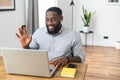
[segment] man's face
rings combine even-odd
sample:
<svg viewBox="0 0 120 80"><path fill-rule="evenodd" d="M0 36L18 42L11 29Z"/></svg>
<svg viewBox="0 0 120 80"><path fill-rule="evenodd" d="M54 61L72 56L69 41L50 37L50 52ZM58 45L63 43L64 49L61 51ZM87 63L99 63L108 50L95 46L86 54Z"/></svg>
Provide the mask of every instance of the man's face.
<svg viewBox="0 0 120 80"><path fill-rule="evenodd" d="M60 16L56 13L58 12L52 11L48 11L46 14L46 21L45 21L48 32L48 33L53 34L58 33L61 27L61 22L63 18L61 17L63 16Z"/></svg>

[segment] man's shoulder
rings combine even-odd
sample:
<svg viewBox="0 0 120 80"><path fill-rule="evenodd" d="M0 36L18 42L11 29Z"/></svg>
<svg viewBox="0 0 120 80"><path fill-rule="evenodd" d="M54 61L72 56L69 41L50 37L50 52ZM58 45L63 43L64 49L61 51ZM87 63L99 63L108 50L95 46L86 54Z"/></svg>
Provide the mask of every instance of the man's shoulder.
<svg viewBox="0 0 120 80"><path fill-rule="evenodd" d="M41 27L37 29L43 31L46 30L46 27Z"/></svg>
<svg viewBox="0 0 120 80"><path fill-rule="evenodd" d="M39 33L37 32L41 33L46 31L46 27L40 27L42 28L38 28L35 32L36 32Z"/></svg>
<svg viewBox="0 0 120 80"><path fill-rule="evenodd" d="M76 35L74 34L78 34L78 32L76 30L66 27L63 26L63 30L68 33L70 33Z"/></svg>
<svg viewBox="0 0 120 80"><path fill-rule="evenodd" d="M34 32L33 36L45 35L46 31L46 27L41 27L43 28L39 28Z"/></svg>

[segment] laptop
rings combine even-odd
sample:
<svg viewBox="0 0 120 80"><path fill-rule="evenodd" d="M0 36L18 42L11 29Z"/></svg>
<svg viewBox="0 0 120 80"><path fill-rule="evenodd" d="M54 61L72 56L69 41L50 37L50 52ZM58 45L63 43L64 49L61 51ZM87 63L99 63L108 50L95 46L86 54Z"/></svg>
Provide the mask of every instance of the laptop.
<svg viewBox="0 0 120 80"><path fill-rule="evenodd" d="M58 68L53 66L50 67L48 57L48 51L44 50L34 50L28 49L12 48L1 48L2 53L3 57L4 65L5 63L6 72L12 74L28 75L35 76L49 77L53 77L52 76L56 70Z"/></svg>

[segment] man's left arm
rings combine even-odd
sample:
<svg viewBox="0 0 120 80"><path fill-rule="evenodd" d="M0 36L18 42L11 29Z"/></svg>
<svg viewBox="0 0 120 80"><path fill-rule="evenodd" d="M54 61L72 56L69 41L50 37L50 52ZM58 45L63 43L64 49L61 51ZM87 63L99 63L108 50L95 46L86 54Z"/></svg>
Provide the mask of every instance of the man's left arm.
<svg viewBox="0 0 120 80"><path fill-rule="evenodd" d="M67 62L76 62L81 63L81 58L78 56L75 56L71 57L65 57L67 58Z"/></svg>

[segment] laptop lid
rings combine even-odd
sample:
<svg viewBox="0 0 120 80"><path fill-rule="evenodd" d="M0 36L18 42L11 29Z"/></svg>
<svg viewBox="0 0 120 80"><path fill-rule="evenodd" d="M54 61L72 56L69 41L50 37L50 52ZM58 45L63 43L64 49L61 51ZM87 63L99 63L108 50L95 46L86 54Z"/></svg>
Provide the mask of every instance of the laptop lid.
<svg viewBox="0 0 120 80"><path fill-rule="evenodd" d="M54 72L53 71L51 75L49 68L48 52L49 51L43 50L34 50L28 49L8 48L1 48L2 53L4 62L5 64L6 71L9 73L15 74L28 75L37 76L50 77L52 76Z"/></svg>

